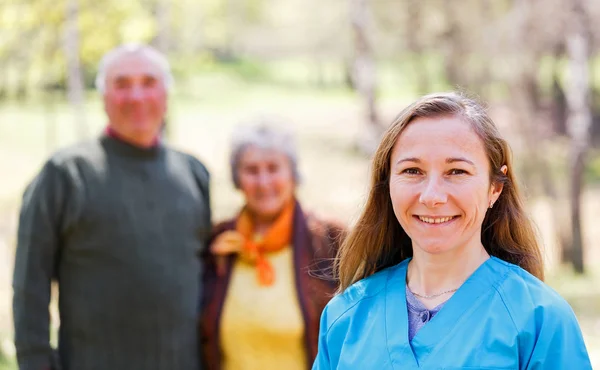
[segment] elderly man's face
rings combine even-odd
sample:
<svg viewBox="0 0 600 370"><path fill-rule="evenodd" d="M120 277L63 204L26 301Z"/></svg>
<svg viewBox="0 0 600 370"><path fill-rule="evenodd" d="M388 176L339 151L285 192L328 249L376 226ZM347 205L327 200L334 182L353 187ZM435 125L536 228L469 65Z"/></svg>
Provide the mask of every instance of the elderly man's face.
<svg viewBox="0 0 600 370"><path fill-rule="evenodd" d="M109 119L109 126L122 138L138 146L151 146L159 134L167 106L167 96L165 84L160 68L148 58L140 53L122 55L118 60L114 61L107 71L104 98L105 109Z"/></svg>

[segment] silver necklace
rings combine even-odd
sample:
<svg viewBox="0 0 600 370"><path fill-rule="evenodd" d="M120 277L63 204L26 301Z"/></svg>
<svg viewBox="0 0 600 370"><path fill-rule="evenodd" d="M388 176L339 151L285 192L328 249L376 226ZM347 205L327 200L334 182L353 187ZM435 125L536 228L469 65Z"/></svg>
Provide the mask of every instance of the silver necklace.
<svg viewBox="0 0 600 370"><path fill-rule="evenodd" d="M430 299L438 297L443 295L446 294L454 292L458 290L458 288L457 288L439 293L438 294L428 295L421 295L417 293L413 292L409 287L409 291L414 295L421 298L426 299Z"/></svg>

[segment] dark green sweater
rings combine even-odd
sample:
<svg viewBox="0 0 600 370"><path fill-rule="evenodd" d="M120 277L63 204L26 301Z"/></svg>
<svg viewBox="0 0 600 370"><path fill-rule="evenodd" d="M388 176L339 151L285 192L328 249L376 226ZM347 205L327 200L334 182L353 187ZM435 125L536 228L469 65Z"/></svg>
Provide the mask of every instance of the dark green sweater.
<svg viewBox="0 0 600 370"><path fill-rule="evenodd" d="M20 370L42 370L51 366L65 370L199 370L197 336L197 315L201 266L199 251L204 248L210 227L210 212L208 188L209 175L204 166L192 157L160 145L151 149L141 149L107 136L61 151L53 156L25 191L20 218L14 277L14 302L15 342ZM58 281L60 293L59 301L60 321L58 357L54 362L49 340L49 316L50 286L53 279Z"/></svg>

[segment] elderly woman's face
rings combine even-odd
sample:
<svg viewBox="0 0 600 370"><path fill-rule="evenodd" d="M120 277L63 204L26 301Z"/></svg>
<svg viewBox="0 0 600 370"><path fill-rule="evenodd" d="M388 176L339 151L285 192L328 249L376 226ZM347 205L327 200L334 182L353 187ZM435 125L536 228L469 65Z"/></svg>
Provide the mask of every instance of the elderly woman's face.
<svg viewBox="0 0 600 370"><path fill-rule="evenodd" d="M291 162L285 153L276 150L260 148L255 146L250 146L243 151L237 168L240 188L246 199L246 203L250 211L262 219L272 220L280 213L285 205L292 199L295 186Z"/></svg>
<svg viewBox="0 0 600 370"><path fill-rule="evenodd" d="M398 221L411 239L415 255L423 252L431 254L459 253L466 248L481 247L481 226L491 201L496 201L503 187L490 185L490 167L483 143L467 123L457 117L438 117L436 118L418 118L409 124L397 140L391 155L391 169L389 189L394 211Z"/></svg>

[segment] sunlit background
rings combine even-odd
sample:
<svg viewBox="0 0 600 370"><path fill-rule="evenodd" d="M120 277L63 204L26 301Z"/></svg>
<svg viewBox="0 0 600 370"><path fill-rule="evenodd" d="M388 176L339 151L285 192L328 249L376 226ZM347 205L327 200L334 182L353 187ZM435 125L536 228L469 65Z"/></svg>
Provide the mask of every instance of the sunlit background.
<svg viewBox="0 0 600 370"><path fill-rule="evenodd" d="M102 104L93 86L98 61L104 53L122 42L150 42L168 55L177 80L170 98L166 141L199 157L211 171L215 221L232 216L242 203L230 182L227 160L230 136L237 125L261 115L277 116L296 133L300 148L300 168L304 179L298 194L304 205L322 216L335 218L351 225L365 199L370 156L383 129L406 104L424 93L458 88L488 103L490 112L513 147L516 164L528 198L527 205L541 232L548 264L548 282L573 304L595 366L600 366L600 110L600 1L584 0L70 0L2 0L0 8L0 369L15 369L11 311L11 285L18 211L23 190L50 153L73 142L97 136L106 124Z"/></svg>

